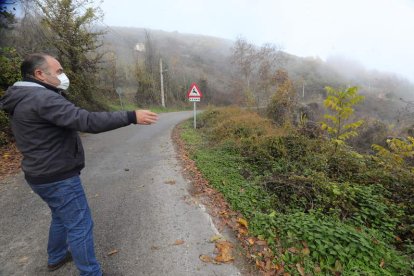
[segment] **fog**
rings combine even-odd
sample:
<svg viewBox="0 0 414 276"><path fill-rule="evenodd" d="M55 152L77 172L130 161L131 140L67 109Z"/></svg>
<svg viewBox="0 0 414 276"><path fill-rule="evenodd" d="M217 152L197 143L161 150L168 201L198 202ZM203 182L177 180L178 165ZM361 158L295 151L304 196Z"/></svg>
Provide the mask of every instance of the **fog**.
<svg viewBox="0 0 414 276"><path fill-rule="evenodd" d="M105 14L104 23L110 26L130 26L215 36L234 40L240 35L259 46L267 42L281 45L285 51L296 55L318 57L325 60L338 56L355 60L368 69L375 69L388 72L393 72L414 81L414 71L411 67L414 63L414 39L412 35L414 26L414 2L409 0L367 0L363 1L321 0L308 1L292 0L229 0L225 1L213 0L183 0L173 1L157 0L149 1L105 0L101 6Z"/></svg>

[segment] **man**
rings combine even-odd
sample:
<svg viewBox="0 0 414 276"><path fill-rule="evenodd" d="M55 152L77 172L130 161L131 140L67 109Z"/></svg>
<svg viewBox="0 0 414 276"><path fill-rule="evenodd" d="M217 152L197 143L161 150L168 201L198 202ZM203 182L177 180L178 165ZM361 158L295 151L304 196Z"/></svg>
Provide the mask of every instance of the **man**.
<svg viewBox="0 0 414 276"><path fill-rule="evenodd" d="M16 83L8 89L4 97L0 99L0 108L6 111L11 117L11 125L17 146L23 155L22 168L26 180L34 192L38 194L48 205L51 210L52 217L47 248L48 256L48 270L56 270L73 258L76 265L82 275L103 275L100 266L95 256L93 237L93 223L85 194L79 176L85 162L83 147L77 131L96 133L112 130L132 124L140 124L149 125L156 122L158 118L156 113L145 110L110 112L89 112L75 106L61 95L61 89L66 90L69 86L69 80L64 73L60 63L50 55L38 53L27 56L21 65L22 81Z"/></svg>

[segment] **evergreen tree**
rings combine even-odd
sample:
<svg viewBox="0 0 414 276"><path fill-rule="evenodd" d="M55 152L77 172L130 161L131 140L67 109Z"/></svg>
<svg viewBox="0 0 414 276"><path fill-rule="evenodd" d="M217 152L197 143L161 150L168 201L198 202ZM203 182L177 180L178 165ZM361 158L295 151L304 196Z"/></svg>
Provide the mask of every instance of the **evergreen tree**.
<svg viewBox="0 0 414 276"><path fill-rule="evenodd" d="M97 7L93 6L93 1L89 0L36 0L36 3L42 12L43 16L41 24L50 29L50 37L48 37L48 42L56 51L57 57L61 63L71 81L70 96L76 103L82 106L94 109L99 108L99 106L94 98L94 91L96 91L96 75L103 53L99 53L98 50L103 44L99 41L104 32L94 30L94 24L101 18L102 14L101 10Z"/></svg>

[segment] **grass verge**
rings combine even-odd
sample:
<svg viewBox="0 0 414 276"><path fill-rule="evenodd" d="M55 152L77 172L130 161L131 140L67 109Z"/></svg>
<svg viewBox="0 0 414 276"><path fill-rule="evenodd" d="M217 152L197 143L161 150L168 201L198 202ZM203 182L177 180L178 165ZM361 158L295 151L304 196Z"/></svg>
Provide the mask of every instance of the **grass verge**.
<svg viewBox="0 0 414 276"><path fill-rule="evenodd" d="M198 168L211 185L223 195L233 210L241 213L247 220L249 234L266 241L272 252L268 254L258 254L253 257L260 268L268 272L285 273L292 275L412 275L412 259L410 260L410 242L407 241L405 250L397 250L394 241L398 228L403 226L402 213L395 209L397 205L390 201L385 188L379 182L377 186L367 179L378 168L368 167L369 163L351 151L341 153L340 160L329 156L329 145L322 145L320 141L310 141L299 136L291 135L281 130L272 130L269 136L269 125L252 114L237 110L223 111L211 110L205 112L200 119L200 129L194 130L190 121L182 126L181 136Z"/></svg>

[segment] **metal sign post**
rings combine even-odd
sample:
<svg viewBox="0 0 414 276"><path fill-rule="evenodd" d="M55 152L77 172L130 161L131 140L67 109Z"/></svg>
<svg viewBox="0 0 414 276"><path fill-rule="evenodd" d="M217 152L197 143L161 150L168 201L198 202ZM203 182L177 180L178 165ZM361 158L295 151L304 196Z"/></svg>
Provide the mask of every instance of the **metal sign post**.
<svg viewBox="0 0 414 276"><path fill-rule="evenodd" d="M197 128L196 123L196 102L198 102L201 100L202 94L199 88L196 84L197 83L192 83L189 90L187 94L189 101L194 103L194 125L194 129L196 129Z"/></svg>
<svg viewBox="0 0 414 276"><path fill-rule="evenodd" d="M194 122L193 126L194 124L194 129L198 128L197 127L196 124L196 103L194 100Z"/></svg>

